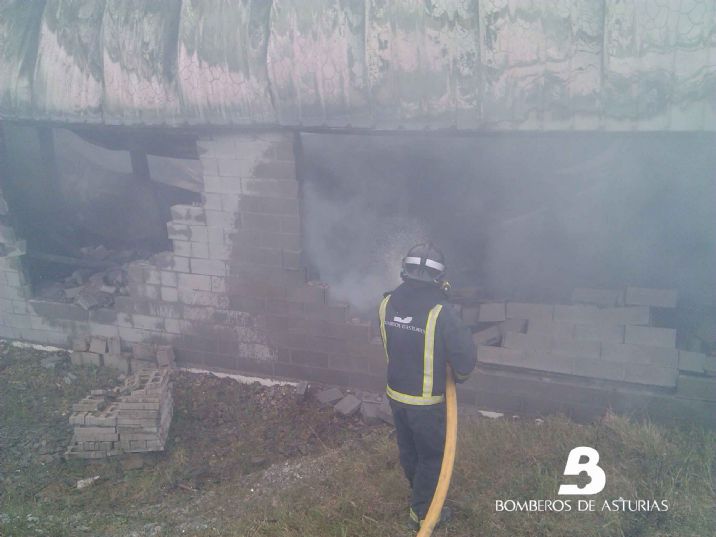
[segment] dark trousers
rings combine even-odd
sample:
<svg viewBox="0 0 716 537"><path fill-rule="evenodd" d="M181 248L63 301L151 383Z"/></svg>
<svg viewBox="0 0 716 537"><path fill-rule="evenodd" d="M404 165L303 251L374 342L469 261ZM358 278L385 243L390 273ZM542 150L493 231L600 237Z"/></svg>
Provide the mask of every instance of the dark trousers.
<svg viewBox="0 0 716 537"><path fill-rule="evenodd" d="M403 405L390 399L391 407L395 423L401 464L412 489L411 507L413 511L421 520L425 517L434 493L440 472L444 450L445 432L445 404L422 406Z"/></svg>

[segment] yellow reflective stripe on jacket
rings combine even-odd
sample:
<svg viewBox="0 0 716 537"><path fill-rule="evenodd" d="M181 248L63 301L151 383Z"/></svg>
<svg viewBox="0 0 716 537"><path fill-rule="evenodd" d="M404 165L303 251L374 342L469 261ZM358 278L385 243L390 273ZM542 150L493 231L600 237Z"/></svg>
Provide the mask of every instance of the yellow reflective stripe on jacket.
<svg viewBox="0 0 716 537"><path fill-rule="evenodd" d="M384 349L386 357L386 361L390 360L389 359L387 347L387 336L385 326L385 321L387 305L390 297L388 294L382 301L379 308L379 316L380 328Z"/></svg>
<svg viewBox="0 0 716 537"><path fill-rule="evenodd" d="M445 398L444 395L426 397L422 396L416 396L402 393L392 389L390 386L387 386L386 393L390 398L396 401L411 405L431 405L443 402Z"/></svg>
<svg viewBox="0 0 716 537"><path fill-rule="evenodd" d="M443 305L438 304L431 309L428 316L425 332L424 349L424 370L422 396L424 398L428 398L432 396L433 384L434 356L435 336L437 319Z"/></svg>

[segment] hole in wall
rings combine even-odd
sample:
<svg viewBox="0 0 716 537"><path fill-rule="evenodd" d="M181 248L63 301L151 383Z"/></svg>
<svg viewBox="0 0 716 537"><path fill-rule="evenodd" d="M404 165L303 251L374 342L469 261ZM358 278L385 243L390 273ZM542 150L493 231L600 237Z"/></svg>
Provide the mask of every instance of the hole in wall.
<svg viewBox="0 0 716 537"><path fill-rule="evenodd" d="M170 206L177 204L191 204L200 200L201 170L194 138L188 135L103 128L41 128L4 125L6 144L10 156L8 186L16 226L27 243L27 252L23 259L36 298L66 302L75 301L81 289L89 285L111 295L127 293L123 265L133 260L147 258L157 252L172 249L165 224L171 219Z"/></svg>

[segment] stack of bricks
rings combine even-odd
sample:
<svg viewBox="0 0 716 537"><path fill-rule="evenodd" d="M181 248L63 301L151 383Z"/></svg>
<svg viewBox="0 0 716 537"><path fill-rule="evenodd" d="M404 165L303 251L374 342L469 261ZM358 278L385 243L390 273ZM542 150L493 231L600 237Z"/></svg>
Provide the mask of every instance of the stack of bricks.
<svg viewBox="0 0 716 537"><path fill-rule="evenodd" d="M119 454L121 453L117 428L117 404L110 401L112 394L105 390L92 390L91 395L72 405L73 412L69 418L70 424L74 426L74 431L72 442L65 455L70 458L96 459Z"/></svg>
<svg viewBox="0 0 716 537"><path fill-rule="evenodd" d="M159 370L143 370L127 378L123 386L112 391L104 390L93 390L90 395L74 405L70 421L74 428L73 440L66 453L66 457L90 459L102 458L127 452L163 451L171 422L173 410L172 384L169 379L169 368Z"/></svg>
<svg viewBox="0 0 716 537"><path fill-rule="evenodd" d="M484 364L517 367L576 376L670 388L676 387L680 351L676 350L676 330L651 326L651 307L672 308L676 306L676 291L629 287L623 292L612 290L578 289L573 293L573 305L532 304L507 302L480 306L480 314L484 306L491 320L510 322L514 320L526 321L526 332L508 330L501 333L501 346L487 345L478 340L478 360Z"/></svg>
<svg viewBox="0 0 716 537"><path fill-rule="evenodd" d="M134 452L157 451L163 450L171 423L173 412L172 384L169 379L169 370L165 368L160 370L142 370L127 379L123 388L123 392L130 391L127 395L120 396L117 405L117 428L121 450L125 452Z"/></svg>

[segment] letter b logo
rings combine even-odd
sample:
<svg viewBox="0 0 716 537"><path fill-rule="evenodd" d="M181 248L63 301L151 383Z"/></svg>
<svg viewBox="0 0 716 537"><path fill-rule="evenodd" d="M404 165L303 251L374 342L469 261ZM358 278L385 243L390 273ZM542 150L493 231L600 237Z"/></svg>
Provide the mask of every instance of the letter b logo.
<svg viewBox="0 0 716 537"><path fill-rule="evenodd" d="M582 472L586 472L592 481L584 486L561 484L558 493L558 495L592 495L601 492L605 486L606 482L605 472L598 466L599 458L599 454L595 449L585 446L579 446L570 451L563 475L570 475L574 476L578 475ZM587 458L586 463L581 463L580 460L583 456Z"/></svg>

